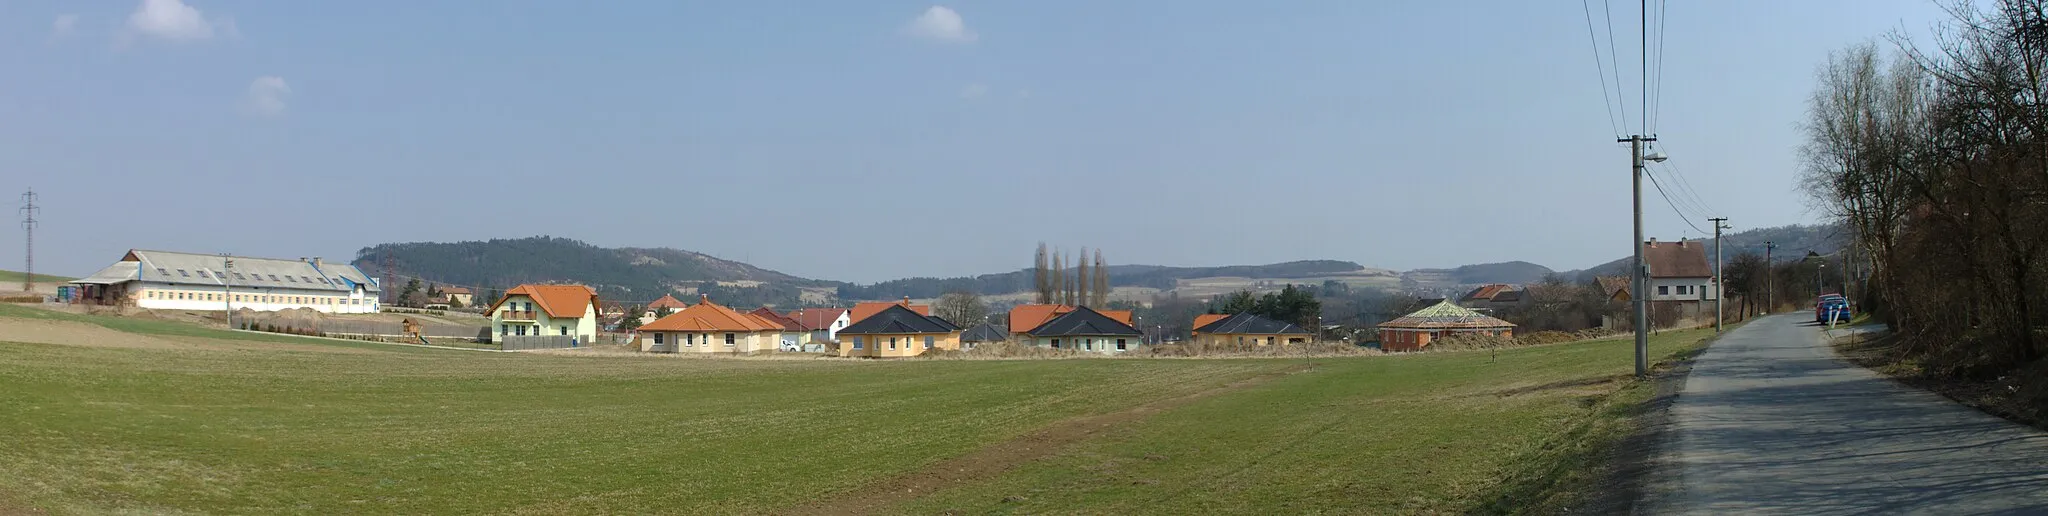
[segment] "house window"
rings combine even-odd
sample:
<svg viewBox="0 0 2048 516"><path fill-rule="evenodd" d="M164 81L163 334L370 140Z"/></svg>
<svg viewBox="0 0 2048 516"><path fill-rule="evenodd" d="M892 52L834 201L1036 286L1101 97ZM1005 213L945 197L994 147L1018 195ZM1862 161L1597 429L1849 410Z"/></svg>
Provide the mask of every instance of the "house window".
<svg viewBox="0 0 2048 516"><path fill-rule="evenodd" d="M1669 295L1669 286L1657 286L1657 295Z"/></svg>
<svg viewBox="0 0 2048 516"><path fill-rule="evenodd" d="M892 349L892 350L897 348L897 337L889 337L888 340L888 349Z"/></svg>
<svg viewBox="0 0 2048 516"><path fill-rule="evenodd" d="M509 325L501 325L501 335L509 335L511 330Z"/></svg>
<svg viewBox="0 0 2048 516"><path fill-rule="evenodd" d="M695 342L695 334L686 334L686 347L693 347Z"/></svg>
<svg viewBox="0 0 2048 516"><path fill-rule="evenodd" d="M1093 339L1084 339L1084 350L1093 350Z"/></svg>
<svg viewBox="0 0 2048 516"><path fill-rule="evenodd" d="M1690 293L1690 285L1679 285L1677 289L1677 293L1681 295L1685 295Z"/></svg>
<svg viewBox="0 0 2048 516"><path fill-rule="evenodd" d="M191 277L187 270L183 269L178 269L177 271L181 277Z"/></svg>
<svg viewBox="0 0 2048 516"><path fill-rule="evenodd" d="M197 271L199 276L203 278L210 278L206 270L202 269Z"/></svg>
<svg viewBox="0 0 2048 516"><path fill-rule="evenodd" d="M863 349L864 345L863 338L859 337L854 337L852 340L852 349Z"/></svg>
<svg viewBox="0 0 2048 516"><path fill-rule="evenodd" d="M932 349L934 346L935 338L932 336L924 336L924 349Z"/></svg>
<svg viewBox="0 0 2048 516"><path fill-rule="evenodd" d="M565 335L563 336L569 335L569 328L566 326L559 326L559 335Z"/></svg>
<svg viewBox="0 0 2048 516"><path fill-rule="evenodd" d="M514 327L515 329L515 334L518 336L526 336L526 326L522 326L518 326Z"/></svg>
<svg viewBox="0 0 2048 516"><path fill-rule="evenodd" d="M290 276L286 276L285 279L286 281L294 283L297 283L297 280L293 279L294 278Z"/></svg>
<svg viewBox="0 0 2048 516"><path fill-rule="evenodd" d="M736 342L735 335L734 333L725 333L724 336L724 343L726 347L731 347L735 346Z"/></svg>
<svg viewBox="0 0 2048 516"><path fill-rule="evenodd" d="M653 334L653 344L659 345L664 343L663 338L663 334L658 332Z"/></svg>
<svg viewBox="0 0 2048 516"><path fill-rule="evenodd" d="M1052 348L1056 348L1056 349L1061 347L1061 339L1052 339L1050 344Z"/></svg>
<svg viewBox="0 0 2048 516"><path fill-rule="evenodd" d="M160 267L156 269L160 275L168 276L169 274L168 269Z"/></svg>
<svg viewBox="0 0 2048 516"><path fill-rule="evenodd" d="M1127 349L1127 339L1116 339L1116 350L1123 351Z"/></svg>

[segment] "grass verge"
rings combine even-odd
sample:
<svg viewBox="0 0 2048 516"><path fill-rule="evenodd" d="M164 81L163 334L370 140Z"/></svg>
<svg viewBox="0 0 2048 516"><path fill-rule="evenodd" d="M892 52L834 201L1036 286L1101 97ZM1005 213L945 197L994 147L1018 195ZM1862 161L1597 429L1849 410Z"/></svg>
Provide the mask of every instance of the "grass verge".
<svg viewBox="0 0 2048 516"><path fill-rule="evenodd" d="M2005 373L1995 378L1975 379L1949 377L1933 374L1924 367L1920 359L1909 352L1902 338L1890 333L1857 333L1835 339L1832 344L1838 355L1851 362L1886 376L1901 383L1940 394L1957 402L2008 420L2048 431L2048 360L2041 360Z"/></svg>

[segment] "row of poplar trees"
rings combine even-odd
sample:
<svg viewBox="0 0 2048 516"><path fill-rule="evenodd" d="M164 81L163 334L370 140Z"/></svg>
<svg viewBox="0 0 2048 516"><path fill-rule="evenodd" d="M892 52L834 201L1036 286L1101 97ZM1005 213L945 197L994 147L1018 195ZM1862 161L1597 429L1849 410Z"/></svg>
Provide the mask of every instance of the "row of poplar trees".
<svg viewBox="0 0 2048 516"><path fill-rule="evenodd" d="M1099 308L1106 306L1111 288L1107 266L1100 249L1094 250L1092 266L1089 262L1089 250L1085 247L1081 248L1077 259L1068 259L1062 251L1050 248L1042 242L1038 245L1034 265L1034 283L1037 303L1087 306Z"/></svg>

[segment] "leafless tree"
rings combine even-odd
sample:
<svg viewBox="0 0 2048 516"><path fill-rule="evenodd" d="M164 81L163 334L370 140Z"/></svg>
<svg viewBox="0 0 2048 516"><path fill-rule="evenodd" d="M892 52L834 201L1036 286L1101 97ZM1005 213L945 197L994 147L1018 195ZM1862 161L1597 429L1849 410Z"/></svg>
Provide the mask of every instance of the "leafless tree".
<svg viewBox="0 0 2048 516"><path fill-rule="evenodd" d="M1041 241L1037 247L1034 265L1034 284L1036 295L1036 302L1041 304L1052 303L1054 285L1051 275L1047 245Z"/></svg>
<svg viewBox="0 0 2048 516"><path fill-rule="evenodd" d="M1088 248L1083 245L1078 253L1075 280L1075 289L1074 304L1084 305L1093 304L1090 295L1090 284L1091 280L1088 257Z"/></svg>
<svg viewBox="0 0 2048 516"><path fill-rule="evenodd" d="M991 309L978 294L962 291L957 291L943 294L934 304L935 315L957 325L968 327L984 324Z"/></svg>
<svg viewBox="0 0 2048 516"><path fill-rule="evenodd" d="M1093 303L1097 306L1107 306L1109 299L1109 294L1112 292L1106 263L1099 248L1095 251L1094 262L1094 290L1096 297Z"/></svg>

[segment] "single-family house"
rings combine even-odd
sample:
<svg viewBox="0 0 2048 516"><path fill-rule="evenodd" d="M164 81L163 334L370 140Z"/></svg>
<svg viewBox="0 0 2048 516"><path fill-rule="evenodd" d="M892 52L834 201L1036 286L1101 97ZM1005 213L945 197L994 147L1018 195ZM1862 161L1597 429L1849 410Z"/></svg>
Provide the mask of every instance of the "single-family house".
<svg viewBox="0 0 2048 516"><path fill-rule="evenodd" d="M1461 334L1473 334L1512 337L1514 325L1504 320L1485 315L1447 301L1443 301L1405 316L1378 325L1382 350L1391 351L1411 351L1423 349L1434 340Z"/></svg>
<svg viewBox="0 0 2048 516"><path fill-rule="evenodd" d="M849 325L856 324L867 317L871 316L893 306L903 306L921 315L931 315L931 307L927 305L911 305L910 298L906 297L900 301L894 302L864 302L856 303L849 313Z"/></svg>
<svg viewBox="0 0 2048 516"><path fill-rule="evenodd" d="M1643 260L1649 271L1649 280L1645 293L1654 313L1675 313L1679 319L1692 319L1701 316L1703 304L1719 299L1719 293L1713 283L1713 268L1706 256L1705 243L1681 239L1675 243L1669 242L1661 243L1652 238L1643 244Z"/></svg>
<svg viewBox="0 0 2048 516"><path fill-rule="evenodd" d="M985 323L963 331L961 336L962 348L968 350L974 349L977 345L1004 342L1008 340L1010 334L1006 328L992 323Z"/></svg>
<svg viewBox="0 0 2048 516"><path fill-rule="evenodd" d="M850 311L844 308L803 308L789 313L790 317L796 319L804 329L810 333L810 342L837 342L837 332L851 324Z"/></svg>
<svg viewBox="0 0 2048 516"><path fill-rule="evenodd" d="M70 284L77 286L76 303L174 310L203 311L308 309L329 313L378 313L379 282L349 264L326 263L318 257L294 260L162 251L130 250L115 263Z"/></svg>
<svg viewBox="0 0 2048 516"><path fill-rule="evenodd" d="M1230 314L1207 314L1198 317L1191 338L1196 344L1211 347L1236 347L1245 348L1265 346L1308 343L1313 337L1312 332L1293 324L1249 313Z"/></svg>
<svg viewBox="0 0 2048 516"><path fill-rule="evenodd" d="M1023 342L1035 346L1103 353L1107 354L1122 353L1142 344L1142 332L1127 322L1109 316L1090 308L1083 306L1073 308L1050 319L1039 325L1019 334Z"/></svg>
<svg viewBox="0 0 2048 516"><path fill-rule="evenodd" d="M448 305L464 307L474 307L474 292L471 288L456 286L440 286L436 288L440 293L435 300Z"/></svg>
<svg viewBox="0 0 2048 516"><path fill-rule="evenodd" d="M1079 307L1060 304L1023 304L1012 308L1007 315L1007 326L1013 337L1023 337L1028 331L1039 327L1059 316L1075 311ZM1095 310L1097 313L1127 325L1135 326L1132 310Z"/></svg>
<svg viewBox="0 0 2048 516"><path fill-rule="evenodd" d="M780 336L779 349L786 351L800 351L803 345L810 343L810 332L794 319L776 312L772 309L764 306L748 313L755 316L781 326L783 330Z"/></svg>
<svg viewBox="0 0 2048 516"><path fill-rule="evenodd" d="M491 317L492 343L503 343L507 336L572 336L579 342L592 342L598 331L599 302L595 289L581 285L528 285L516 286L484 311Z"/></svg>
<svg viewBox="0 0 2048 516"><path fill-rule="evenodd" d="M838 331L840 339L838 354L843 357L891 358L916 356L931 350L960 350L962 329L939 317L919 313L905 304L891 304L886 307Z"/></svg>
<svg viewBox="0 0 2048 516"><path fill-rule="evenodd" d="M781 343L781 334L785 331L782 325L751 314L743 313L710 301L707 296L700 296L700 303L639 327L639 346L642 351L672 353L745 353L777 350Z"/></svg>
<svg viewBox="0 0 2048 516"><path fill-rule="evenodd" d="M1525 297L1522 290L1513 285L1496 283L1483 285L1476 288L1459 298L1458 305L1482 311L1518 307Z"/></svg>
<svg viewBox="0 0 2048 516"><path fill-rule="evenodd" d="M640 315L640 321L643 326L652 322L667 314L678 312L690 306L669 294L665 294L661 298L649 303Z"/></svg>

